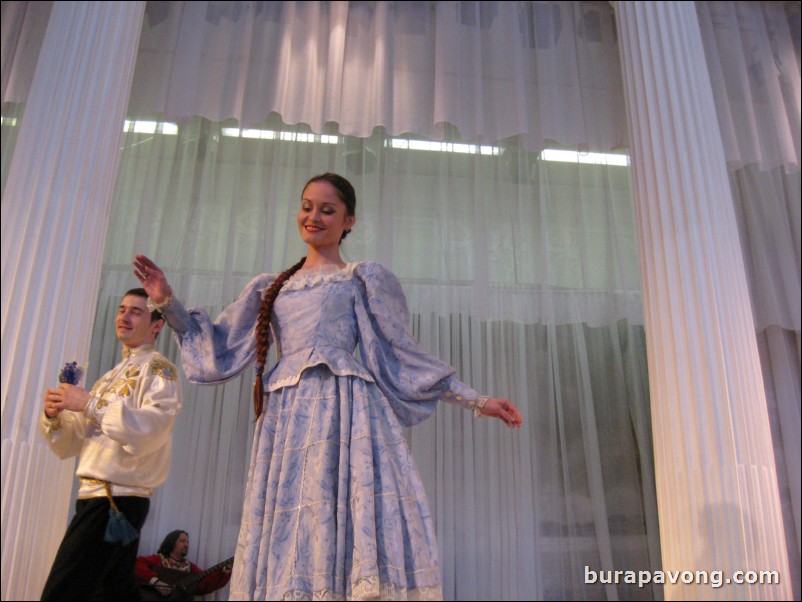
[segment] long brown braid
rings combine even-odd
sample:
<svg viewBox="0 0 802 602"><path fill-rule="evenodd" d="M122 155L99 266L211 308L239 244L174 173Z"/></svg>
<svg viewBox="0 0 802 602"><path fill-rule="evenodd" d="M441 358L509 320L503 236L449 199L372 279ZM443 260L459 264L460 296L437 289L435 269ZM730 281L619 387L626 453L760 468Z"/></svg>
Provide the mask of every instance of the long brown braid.
<svg viewBox="0 0 802 602"><path fill-rule="evenodd" d="M269 334L272 309L275 299L286 281L294 275L304 264L307 257L303 257L300 261L280 274L267 290L262 301L259 311L256 332L256 378L254 384L254 405L256 420L261 415L265 396L264 387L262 378L270 344Z"/></svg>

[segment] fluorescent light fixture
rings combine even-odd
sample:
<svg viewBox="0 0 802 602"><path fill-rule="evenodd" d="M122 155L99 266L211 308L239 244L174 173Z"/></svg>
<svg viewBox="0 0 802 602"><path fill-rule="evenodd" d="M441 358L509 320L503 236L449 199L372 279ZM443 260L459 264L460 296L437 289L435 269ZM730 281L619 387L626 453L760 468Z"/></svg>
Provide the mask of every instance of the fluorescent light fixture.
<svg viewBox="0 0 802 602"><path fill-rule="evenodd" d="M607 165L624 166L629 166L629 156L622 154L615 154L586 152L584 153L575 151L551 149L544 149L540 155L540 159L546 161Z"/></svg>
<svg viewBox="0 0 802 602"><path fill-rule="evenodd" d="M125 120L124 125L124 131L127 132L153 134L159 133L167 135L178 135L178 128L177 124L169 122L145 121L139 120L133 121Z"/></svg>
<svg viewBox="0 0 802 602"><path fill-rule="evenodd" d="M447 152L465 154L500 155L502 151L501 147L463 143L427 141L397 138L393 138L385 142L385 146L396 149L409 150L418 150L436 152Z"/></svg>
<svg viewBox="0 0 802 602"><path fill-rule="evenodd" d="M1 121L0 125L5 126L9 126L13 127L17 125L17 119L13 117L1 117L2 121Z"/></svg>
<svg viewBox="0 0 802 602"><path fill-rule="evenodd" d="M337 144L339 141L339 137L335 135L321 135L310 133L268 130L254 129L222 128L220 133L226 137L237 137L255 139L261 139L290 141L310 143Z"/></svg>

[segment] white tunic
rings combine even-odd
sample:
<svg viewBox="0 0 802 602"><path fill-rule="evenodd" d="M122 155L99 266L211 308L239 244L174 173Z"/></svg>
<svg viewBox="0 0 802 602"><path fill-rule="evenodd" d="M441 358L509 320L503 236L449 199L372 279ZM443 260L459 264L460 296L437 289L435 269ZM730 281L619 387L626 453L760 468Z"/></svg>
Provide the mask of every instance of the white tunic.
<svg viewBox="0 0 802 602"><path fill-rule="evenodd" d="M113 495L151 496L152 490L166 480L170 466L172 429L182 404L182 393L176 367L150 345L144 345L133 349L123 346L123 360L96 382L90 393L92 397L84 412L65 411L52 420L42 413L40 428L50 448L61 458L80 456L76 474L81 480L78 497L82 499L106 495L103 485L94 480L109 481Z"/></svg>

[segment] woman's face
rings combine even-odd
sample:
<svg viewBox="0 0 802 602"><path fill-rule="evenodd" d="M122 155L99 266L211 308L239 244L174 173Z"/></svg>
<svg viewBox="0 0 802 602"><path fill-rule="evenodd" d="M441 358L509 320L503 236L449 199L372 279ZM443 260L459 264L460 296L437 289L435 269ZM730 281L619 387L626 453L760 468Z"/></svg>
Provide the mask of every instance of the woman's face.
<svg viewBox="0 0 802 602"><path fill-rule="evenodd" d="M326 247L339 245L343 232L351 228L355 221L355 216L347 216L347 208L344 202L339 198L336 188L326 181L312 183L307 186L302 195L301 207L297 217L298 224L301 237L305 243L319 249Z"/></svg>

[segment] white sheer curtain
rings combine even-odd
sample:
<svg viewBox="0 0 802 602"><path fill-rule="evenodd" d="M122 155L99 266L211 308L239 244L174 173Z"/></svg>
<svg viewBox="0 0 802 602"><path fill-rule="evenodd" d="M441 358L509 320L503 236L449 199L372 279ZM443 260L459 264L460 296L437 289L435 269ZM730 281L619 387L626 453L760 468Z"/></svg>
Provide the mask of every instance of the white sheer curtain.
<svg viewBox="0 0 802 602"><path fill-rule="evenodd" d="M2 47L1 76L2 106L2 134L0 145L2 149L1 190L5 190L6 179L25 103L44 36L52 4L49 0L41 2L2 2Z"/></svg>
<svg viewBox="0 0 802 602"><path fill-rule="evenodd" d="M626 166L545 161L538 152L545 146L612 152L626 139L612 11L608 3L210 3L149 3L129 115L140 120L128 128L104 262L105 266L91 362L99 370L115 359L116 345L107 330L119 291L133 285L129 262L134 252L146 252L164 267L181 299L215 313L234 298L254 273L281 270L305 253L294 224L301 187L311 175L329 170L345 174L358 190L357 225L343 248L349 260L376 259L401 277L414 318L413 331L425 347L451 363L475 388L511 397L521 405L527 428L516 435L447 405L409 436L436 513L446 595L448 599L653 598L650 587L584 585L584 567L634 570L660 567L636 237ZM231 555L236 537L250 434L249 373L221 388L187 387L185 408L176 435L174 473L157 494L141 545L152 549L171 528L189 529L201 566ZM155 115L154 131L136 133ZM424 148L431 138L452 144ZM164 339L165 351L175 358L174 344Z"/></svg>
<svg viewBox="0 0 802 602"><path fill-rule="evenodd" d="M120 3L54 3L49 14L22 7L22 26L45 27L33 14L46 15L46 32L30 49L38 55L34 70L11 69L31 83L22 119L4 117L7 106L4 98L3 134L19 128L2 195L2 509L2 599L37 599L68 519L74 462L62 462L45 446L36 429L42 413L42 391L53 384L65 358L88 356L104 247L123 133L120 126L125 116L145 5L144 1ZM4 43L3 73L8 60L26 62L24 45ZM16 7L3 3L3 23Z"/></svg>
<svg viewBox="0 0 802 602"><path fill-rule="evenodd" d="M215 121L233 118L246 127L263 121L271 111L281 115L286 123L307 123L316 132L335 122L343 134L368 138L379 125L391 134L411 132L430 138L442 138L451 123L463 137L496 140L516 135L526 136L535 147L547 139L598 149L625 146L625 111L620 99L620 75L612 9L598 2L204 2L149 2L143 34L137 82L132 93L131 114L164 113L167 118L201 115Z"/></svg>
<svg viewBox="0 0 802 602"><path fill-rule="evenodd" d="M233 137L240 131L199 117L180 123L175 134L127 133L115 207L112 215L91 363L99 368L114 360L118 349L109 329L119 290L133 285L129 262L134 251L143 251L160 261L181 298L215 313L236 296L254 272L281 269L305 252L294 225L301 187L311 174L333 169L353 180L359 195L357 226L343 247L349 260L376 258L395 270L407 290L416 335L425 347L451 363L474 387L514 398L523 407L527 428L519 436L447 405L409 435L437 515L447 594L449 599L598 597L605 594L599 585L584 587L584 567L659 567L645 355L638 291L638 263L626 167L543 161L509 138L494 156L392 147L396 139L377 133L366 139L343 136L331 128L326 136L310 136L275 119L260 125L259 132L285 132L283 139ZM154 547L164 533L179 526L192 532L202 565L230 555L236 537L250 430L249 373L219 389L187 385L185 409L176 432L174 473L157 494L141 545ZM626 598L652 595L623 585L617 595ZM176 357L172 340L164 340L166 354Z"/></svg>
<svg viewBox="0 0 802 602"><path fill-rule="evenodd" d="M800 384L800 342L801 338L800 275L801 269L800 150L801 104L800 97L800 3L764 2L696 2L697 9L719 117L746 267L771 423L795 598L800 596L801 527L802 423Z"/></svg>

